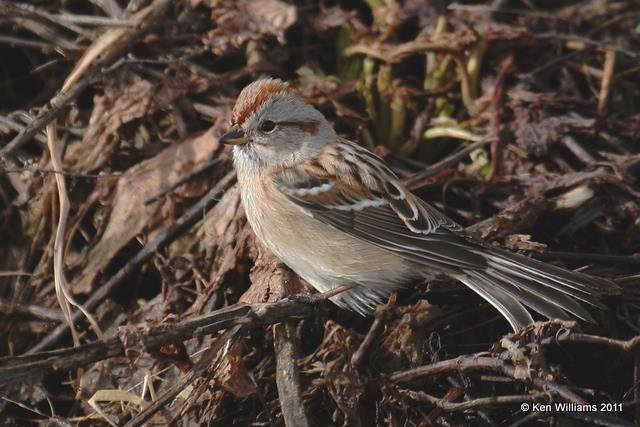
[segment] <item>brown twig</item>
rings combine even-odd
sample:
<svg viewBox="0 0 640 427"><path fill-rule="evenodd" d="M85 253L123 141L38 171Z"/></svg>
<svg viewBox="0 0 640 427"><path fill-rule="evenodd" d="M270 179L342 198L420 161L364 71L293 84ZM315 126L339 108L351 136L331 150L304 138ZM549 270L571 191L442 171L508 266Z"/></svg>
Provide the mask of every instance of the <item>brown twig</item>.
<svg viewBox="0 0 640 427"><path fill-rule="evenodd" d="M451 402L447 400L433 396L421 391L405 390L399 392L414 400L431 404L447 412L459 411L501 405L521 404L527 402L539 402L548 400L548 394L540 392L532 394L516 395L506 395L478 398L462 402Z"/></svg>
<svg viewBox="0 0 640 427"><path fill-rule="evenodd" d="M415 174L405 181L405 185L409 188L413 190L420 188L426 179L451 166L455 165L460 161L467 157L473 151L491 142L491 139L487 138L473 143L450 155L437 163L430 166L424 170Z"/></svg>
<svg viewBox="0 0 640 427"><path fill-rule="evenodd" d="M4 159L31 139L47 125L52 120L68 105L72 102L87 88L97 81L101 74L96 70L94 73L88 74L82 79L71 89L67 91L59 93L50 100L47 105L42 108L37 116L26 126L5 146L0 149L0 159Z"/></svg>
<svg viewBox="0 0 640 427"><path fill-rule="evenodd" d="M308 427L309 423L306 417L301 395L302 394L299 377L299 370L295 359L297 354L295 332L295 323L289 321L274 325L274 348L276 360L276 381L282 414L283 414L284 422L287 427Z"/></svg>
<svg viewBox="0 0 640 427"><path fill-rule="evenodd" d="M56 310L36 305L30 305L13 303L1 300L0 301L0 312L9 315L22 315L31 316L42 320L59 322L65 320L60 310Z"/></svg>
<svg viewBox="0 0 640 427"><path fill-rule="evenodd" d="M449 389L442 398L443 401L447 402L456 401L459 397L464 396L464 391L461 387L453 386L449 388ZM427 416L427 420L432 424L434 424L434 420L438 418L442 414L442 409L437 406L431 410ZM403 390L398 390L402 393Z"/></svg>
<svg viewBox="0 0 640 427"><path fill-rule="evenodd" d="M353 355L352 354L351 363L353 370L357 368L363 360L365 355L380 331L384 324L382 314L376 311L376 316L369 329L365 337L360 345Z"/></svg>
<svg viewBox="0 0 640 427"><path fill-rule="evenodd" d="M605 346L617 349L624 352L633 352L640 348L640 334L628 340L621 340L605 337L580 333L576 333L566 330L565 333L560 333L553 337L548 337L541 341L541 344L547 345L553 343L585 343Z"/></svg>
<svg viewBox="0 0 640 427"><path fill-rule="evenodd" d="M285 299L274 303L245 304L241 303L220 309L213 312L176 323L163 324L138 330L137 342L141 343L143 348L157 348L165 344L181 341L191 338L214 334L222 330L240 326L246 330L260 326L277 323L287 319L299 319L308 317L316 311L311 305ZM100 360L125 355L125 346L119 338L108 338L108 339L76 347L24 355L0 358L0 385L14 384L32 379L53 371L64 371L85 366Z"/></svg>
<svg viewBox="0 0 640 427"><path fill-rule="evenodd" d="M388 377L393 382L400 383L409 382L420 378L427 377L450 371L468 372L479 371L487 371L496 372L520 381L525 381L516 375L516 368L505 361L495 357L482 356L476 355L466 355L453 359L446 360L432 364L394 373ZM564 385L552 380L537 378L531 380L536 389L552 391L557 394L567 401L582 404L586 404L585 400Z"/></svg>
<svg viewBox="0 0 640 427"><path fill-rule="evenodd" d="M640 52L638 52L608 43L602 42L578 35L572 34L565 34L553 32L546 33L533 34L534 37L540 39L546 39L578 42L584 44L584 45L615 52L622 54L631 58L638 59L640 58Z"/></svg>
<svg viewBox="0 0 640 427"><path fill-rule="evenodd" d="M491 145L491 173L490 178L500 177L503 173L504 165L504 138L502 135L502 120L503 110L502 106L504 94L504 81L506 77L511 71L513 67L513 55L509 55L501 64L494 84L494 91L491 104L493 109L491 120L492 130L494 134L494 139Z"/></svg>
<svg viewBox="0 0 640 427"><path fill-rule="evenodd" d="M584 148L583 148L573 136L567 135L561 139L561 143L577 157L581 161L586 165L592 164L595 160L593 156Z"/></svg>

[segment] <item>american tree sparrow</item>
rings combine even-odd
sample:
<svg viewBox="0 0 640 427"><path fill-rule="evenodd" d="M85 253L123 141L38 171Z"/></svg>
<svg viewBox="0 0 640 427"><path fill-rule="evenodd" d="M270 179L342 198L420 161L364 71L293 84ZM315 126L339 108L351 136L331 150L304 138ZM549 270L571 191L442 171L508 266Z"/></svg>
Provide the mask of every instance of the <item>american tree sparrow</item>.
<svg viewBox="0 0 640 427"><path fill-rule="evenodd" d="M331 125L320 112L297 96L284 82L274 79L264 79L252 83L242 90L232 111L232 128L220 139L223 143L234 144L234 162L241 191L241 197L249 223L260 240L296 273L322 293L345 285L353 288L330 298L338 305L365 314L397 288L418 279L443 273L460 281L494 306L508 320L514 331L534 321L527 307L549 318L593 320L580 302L602 308L599 298L602 294L617 293L617 286L609 280L563 269L496 248L467 232L459 225L409 191L381 159L366 149L337 136Z"/></svg>

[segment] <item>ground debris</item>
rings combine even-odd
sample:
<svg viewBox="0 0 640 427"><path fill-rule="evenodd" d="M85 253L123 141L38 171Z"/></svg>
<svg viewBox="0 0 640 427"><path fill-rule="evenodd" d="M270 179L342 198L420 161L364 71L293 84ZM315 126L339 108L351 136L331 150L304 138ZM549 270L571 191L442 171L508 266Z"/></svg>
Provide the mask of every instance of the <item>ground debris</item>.
<svg viewBox="0 0 640 427"><path fill-rule="evenodd" d="M447 2L404 1L200 0L62 1L0 2L0 267L0 418L8 425L312 425L504 425L515 423L629 425L640 423L640 73L640 5L634 0ZM588 310L596 322L542 320L514 334L499 314L455 281L439 279L409 284L367 318L327 305L307 305L286 295L310 293L310 288L257 242L245 218L228 148L220 145L235 97L245 84L266 74L285 79L331 120L340 135L357 141L381 155L413 191L489 242L568 268L615 278L624 293ZM61 208L56 174L64 175L69 201L62 268L76 299L87 306L105 334L101 341L82 316L74 315L80 346L74 346L55 294L53 257ZM614 411L544 413L522 409L531 404L613 405ZM62 170L55 171L47 141L55 119Z"/></svg>

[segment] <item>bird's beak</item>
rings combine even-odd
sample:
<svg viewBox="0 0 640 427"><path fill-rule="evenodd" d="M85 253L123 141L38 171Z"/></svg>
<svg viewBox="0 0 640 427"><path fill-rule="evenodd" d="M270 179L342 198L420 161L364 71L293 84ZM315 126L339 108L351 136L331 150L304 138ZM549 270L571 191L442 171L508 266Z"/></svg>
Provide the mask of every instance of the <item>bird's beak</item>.
<svg viewBox="0 0 640 427"><path fill-rule="evenodd" d="M219 141L224 144L235 145L239 145L246 144L248 141L245 136L245 134L241 127L237 125L234 125L221 137Z"/></svg>

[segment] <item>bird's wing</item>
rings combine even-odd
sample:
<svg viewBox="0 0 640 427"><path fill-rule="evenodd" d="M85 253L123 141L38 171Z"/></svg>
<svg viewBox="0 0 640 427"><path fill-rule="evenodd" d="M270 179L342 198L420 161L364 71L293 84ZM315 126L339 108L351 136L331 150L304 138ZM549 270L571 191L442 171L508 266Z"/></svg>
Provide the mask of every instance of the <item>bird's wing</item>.
<svg viewBox="0 0 640 427"><path fill-rule="evenodd" d="M467 250L465 239L450 231L463 231L460 226L408 191L382 161L372 153L359 147L346 143L335 147L330 147L312 159L281 171L274 176L275 186L307 214L344 232L408 259L454 274L460 272L462 268L482 268L487 266L484 258Z"/></svg>
<svg viewBox="0 0 640 427"><path fill-rule="evenodd" d="M456 277L498 309L516 329L533 321L523 304L550 318L567 318L567 312L586 320L592 320L587 312L575 299L599 306L598 294L615 292L615 286L610 281L566 270L519 255L497 249L464 231L462 227L405 188L394 173L373 153L348 141L328 146L314 157L275 173L273 179L275 185L290 200L307 214L348 234L424 266Z"/></svg>

